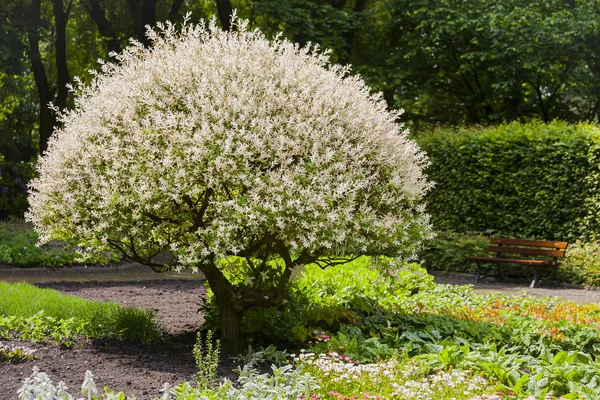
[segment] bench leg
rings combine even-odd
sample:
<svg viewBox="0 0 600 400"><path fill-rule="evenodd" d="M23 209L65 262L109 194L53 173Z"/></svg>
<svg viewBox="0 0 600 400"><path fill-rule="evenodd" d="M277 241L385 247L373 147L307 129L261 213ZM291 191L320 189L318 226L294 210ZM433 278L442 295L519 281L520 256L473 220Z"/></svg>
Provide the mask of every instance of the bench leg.
<svg viewBox="0 0 600 400"><path fill-rule="evenodd" d="M477 269L476 282L477 284L480 280L481 276L481 262L477 262Z"/></svg>
<svg viewBox="0 0 600 400"><path fill-rule="evenodd" d="M553 277L553 286L556 287L557 285L557 265L554 265L553 270L554 268Z"/></svg>
<svg viewBox="0 0 600 400"><path fill-rule="evenodd" d="M535 288L537 284L539 279L539 275L538 268L534 268L534 278L529 287L531 289Z"/></svg>
<svg viewBox="0 0 600 400"><path fill-rule="evenodd" d="M503 281L503 277L500 266L500 263L497 263L497 274L496 279L499 281Z"/></svg>

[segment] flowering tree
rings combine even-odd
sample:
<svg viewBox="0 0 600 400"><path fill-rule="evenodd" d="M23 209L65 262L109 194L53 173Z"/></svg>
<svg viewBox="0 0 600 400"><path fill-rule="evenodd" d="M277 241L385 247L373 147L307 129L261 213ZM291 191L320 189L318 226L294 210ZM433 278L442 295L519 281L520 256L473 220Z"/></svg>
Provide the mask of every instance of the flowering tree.
<svg viewBox="0 0 600 400"><path fill-rule="evenodd" d="M314 47L301 48L285 40L268 41L260 32L248 30L244 21L237 21L237 31L224 32L214 24L193 26L185 23L178 31L170 23L150 32L151 49L136 43L117 57L116 63L105 63L87 88L79 85L75 108L62 114L63 128L56 131L39 165L39 178L31 182L29 218L44 240L75 236L85 240L98 239L115 247L126 257L160 271L170 268L191 268L204 272L221 312L221 337L225 350L233 350L240 333L241 316L247 308L275 305L285 298L287 284L303 265L316 262L322 267L340 264L360 254L395 256L414 253L420 238L430 234L429 222L421 201L429 186L421 171L427 159L396 121L400 113L386 111L386 105L379 95L371 95L362 80L341 67L329 65L327 56ZM157 255L168 251L175 263L166 267Z"/></svg>

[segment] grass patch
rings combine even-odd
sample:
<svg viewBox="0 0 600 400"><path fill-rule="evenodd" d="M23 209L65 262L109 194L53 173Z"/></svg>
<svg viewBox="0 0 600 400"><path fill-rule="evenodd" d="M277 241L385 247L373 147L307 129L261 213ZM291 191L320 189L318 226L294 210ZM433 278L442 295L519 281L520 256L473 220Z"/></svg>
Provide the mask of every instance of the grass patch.
<svg viewBox="0 0 600 400"><path fill-rule="evenodd" d="M160 327L153 321L153 313L148 310L139 308L123 307L116 303L85 300L74 296L63 295L58 291L51 289L42 289L26 283L8 283L0 282L0 317L0 336L14 336L18 333L19 337L31 340L38 340L44 336L54 337L57 341L68 340L75 335L80 334L93 338L111 338L148 343L157 342L162 335Z"/></svg>

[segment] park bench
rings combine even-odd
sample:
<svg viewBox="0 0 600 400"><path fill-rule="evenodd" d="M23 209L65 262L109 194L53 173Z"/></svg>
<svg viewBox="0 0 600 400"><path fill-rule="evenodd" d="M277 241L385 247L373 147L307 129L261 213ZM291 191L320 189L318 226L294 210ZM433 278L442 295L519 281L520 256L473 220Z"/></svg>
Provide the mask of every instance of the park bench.
<svg viewBox="0 0 600 400"><path fill-rule="evenodd" d="M497 268L496 278L502 279L500 264L506 263L522 265L533 267L534 278L529 287L533 288L538 284L540 268L553 268L554 277L554 283L556 283L558 264L558 257L564 257L568 242L537 240L526 240L503 238L491 238L488 248L489 252L496 253L495 257L468 257L468 260L473 261L477 263L477 271L476 282L490 275L486 274L482 276L482 264L496 264ZM536 256L539 258L519 258L513 255L530 256ZM546 257L542 259L538 257Z"/></svg>

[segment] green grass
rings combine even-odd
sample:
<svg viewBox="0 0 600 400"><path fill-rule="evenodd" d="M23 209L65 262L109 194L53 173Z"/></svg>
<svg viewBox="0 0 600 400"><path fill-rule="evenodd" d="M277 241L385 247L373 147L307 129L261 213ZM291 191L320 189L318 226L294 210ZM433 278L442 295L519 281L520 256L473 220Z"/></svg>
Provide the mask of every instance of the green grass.
<svg viewBox="0 0 600 400"><path fill-rule="evenodd" d="M20 332L35 331L35 324L57 326L57 324L65 326L69 333L81 334L93 338L113 338L148 343L155 342L161 338L161 328L154 322L152 312L146 309L123 307L116 303L86 300L73 296L64 295L54 289L42 289L26 283L8 283L0 282L0 316L4 316L4 321L12 317L11 327L5 325L5 331L11 330ZM2 329L0 329L0 339L2 336ZM30 330L28 325L33 325ZM38 333L35 337L40 338Z"/></svg>

